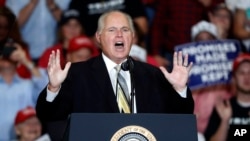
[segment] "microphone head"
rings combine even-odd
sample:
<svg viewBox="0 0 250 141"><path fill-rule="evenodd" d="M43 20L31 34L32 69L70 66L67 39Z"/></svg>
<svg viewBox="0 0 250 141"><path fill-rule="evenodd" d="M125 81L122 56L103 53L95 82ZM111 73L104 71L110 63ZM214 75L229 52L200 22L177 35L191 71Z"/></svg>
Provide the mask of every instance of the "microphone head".
<svg viewBox="0 0 250 141"><path fill-rule="evenodd" d="M134 65L131 57L130 56L126 59L128 60L126 61L121 64L121 69L125 71L128 71L129 69L129 71L133 69Z"/></svg>
<svg viewBox="0 0 250 141"><path fill-rule="evenodd" d="M127 60L125 63L124 61L121 65L121 69L124 71L128 71L130 67L129 68L129 64Z"/></svg>

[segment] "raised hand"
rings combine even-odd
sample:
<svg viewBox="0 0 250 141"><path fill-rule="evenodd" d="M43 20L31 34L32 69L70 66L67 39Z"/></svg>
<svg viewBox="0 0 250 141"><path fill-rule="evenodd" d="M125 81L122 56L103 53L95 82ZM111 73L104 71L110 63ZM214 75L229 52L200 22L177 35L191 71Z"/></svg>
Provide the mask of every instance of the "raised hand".
<svg viewBox="0 0 250 141"><path fill-rule="evenodd" d="M188 62L188 57L187 53L184 57L184 61L183 58L183 56L181 50L177 55L177 52L174 53L173 62L173 69L171 73L168 72L165 68L161 66L160 68L165 77L170 83L177 92L179 92L183 91L186 87L187 81L188 81L189 73L192 67L192 61L189 65Z"/></svg>
<svg viewBox="0 0 250 141"><path fill-rule="evenodd" d="M20 44L14 43L13 45L16 49L11 53L10 58L12 60L16 62L18 62L24 64L26 62L27 62L28 59L24 49L22 48Z"/></svg>
<svg viewBox="0 0 250 141"><path fill-rule="evenodd" d="M58 50L55 51L57 52L53 51L50 55L47 70L48 71L49 81L48 89L53 92L57 92L61 85L61 84L65 79L67 75L69 69L72 63L68 62L63 70L62 69L60 65L60 51Z"/></svg>
<svg viewBox="0 0 250 141"><path fill-rule="evenodd" d="M218 113L222 121L228 122L230 119L232 115L232 110L231 105L229 100L227 100L223 101L221 98L220 100L218 100L215 106Z"/></svg>

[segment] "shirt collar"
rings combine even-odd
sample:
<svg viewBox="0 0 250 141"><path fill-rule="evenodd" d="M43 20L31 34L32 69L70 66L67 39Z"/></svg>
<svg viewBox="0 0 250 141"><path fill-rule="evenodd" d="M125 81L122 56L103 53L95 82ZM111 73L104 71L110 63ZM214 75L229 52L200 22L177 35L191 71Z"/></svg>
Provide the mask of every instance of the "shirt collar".
<svg viewBox="0 0 250 141"><path fill-rule="evenodd" d="M117 64L110 59L104 54L102 52L102 56L104 60L106 66L109 73L113 70L111 69L113 69L119 64ZM124 62L128 59L126 59L122 62Z"/></svg>

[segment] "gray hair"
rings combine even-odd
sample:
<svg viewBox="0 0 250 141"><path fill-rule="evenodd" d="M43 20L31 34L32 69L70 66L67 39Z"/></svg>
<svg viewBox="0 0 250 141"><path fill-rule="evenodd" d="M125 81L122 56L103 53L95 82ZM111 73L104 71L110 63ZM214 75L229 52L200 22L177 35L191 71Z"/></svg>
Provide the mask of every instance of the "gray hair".
<svg viewBox="0 0 250 141"><path fill-rule="evenodd" d="M133 32L134 32L134 28L133 21L130 15L127 14L121 11L117 10L111 10L113 11L109 11L103 14L99 17L98 22L97 32L99 35L102 31L104 27L104 22L107 17L111 14L113 13L117 13L117 12L122 14L127 18L129 25L129 26L132 31Z"/></svg>

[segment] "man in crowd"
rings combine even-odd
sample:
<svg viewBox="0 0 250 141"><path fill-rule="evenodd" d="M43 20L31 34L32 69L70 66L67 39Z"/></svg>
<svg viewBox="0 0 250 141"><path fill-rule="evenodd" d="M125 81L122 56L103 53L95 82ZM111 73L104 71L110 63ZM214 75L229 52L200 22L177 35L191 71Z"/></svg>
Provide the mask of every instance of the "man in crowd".
<svg viewBox="0 0 250 141"><path fill-rule="evenodd" d="M0 116L0 127L6 127L1 130L0 135L0 140L8 140L13 139L14 132L13 128L15 115L19 110L27 106L35 107L35 106L39 93L47 83L47 81L43 79L38 67L36 67L32 61L28 57L25 49L21 45L17 43L13 43L13 46L4 46L4 50L2 54L0 54L0 88L1 92L0 97L0 114L5 116ZM31 79L25 79L19 76L17 67L21 65L27 68L31 75Z"/></svg>
<svg viewBox="0 0 250 141"><path fill-rule="evenodd" d="M206 139L209 141L236 141L240 140L242 141L249 140L249 133L246 134L245 137L241 137L241 132L237 134L237 129L246 129L248 132L250 129L250 54L240 54L235 60L233 64L233 82L236 89L235 96L230 99L225 101L221 100L218 101L212 114L207 128L205 134Z"/></svg>
<svg viewBox="0 0 250 141"><path fill-rule="evenodd" d="M42 127L40 122L36 115L36 113L35 109L29 106L27 107L22 109L17 112L15 120L15 131L17 138L18 141L32 141L39 138L41 136L42 132Z"/></svg>

